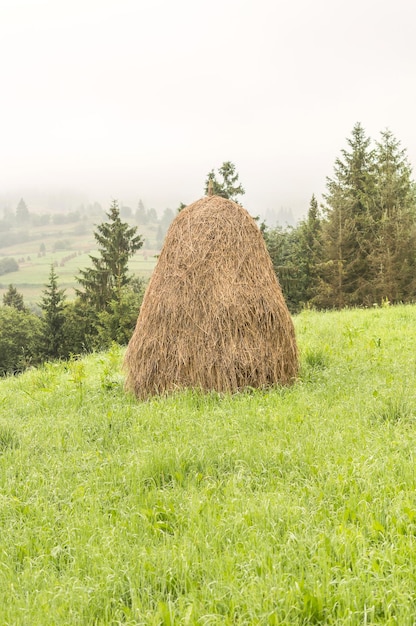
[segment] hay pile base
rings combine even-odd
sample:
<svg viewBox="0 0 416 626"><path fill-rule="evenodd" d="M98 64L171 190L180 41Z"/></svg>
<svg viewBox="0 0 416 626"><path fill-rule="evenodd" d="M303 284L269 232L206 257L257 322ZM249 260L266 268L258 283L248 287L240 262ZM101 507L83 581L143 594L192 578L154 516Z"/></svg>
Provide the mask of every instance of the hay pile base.
<svg viewBox="0 0 416 626"><path fill-rule="evenodd" d="M247 387L262 387L293 382L298 372L298 357L293 324L262 236L255 222L244 208L234 202L215 196L203 198L182 210L170 226L157 265L147 288L134 333L129 343L125 359L126 387L141 398L189 387L220 392L234 392Z"/></svg>

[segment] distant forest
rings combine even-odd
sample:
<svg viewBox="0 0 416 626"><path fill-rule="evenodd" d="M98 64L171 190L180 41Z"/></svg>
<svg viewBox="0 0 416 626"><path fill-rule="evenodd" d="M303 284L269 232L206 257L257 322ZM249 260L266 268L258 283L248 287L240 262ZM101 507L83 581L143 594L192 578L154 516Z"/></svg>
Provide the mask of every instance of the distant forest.
<svg viewBox="0 0 416 626"><path fill-rule="evenodd" d="M81 206L75 210L63 212L59 211L38 213L30 210L22 197L14 210L9 207L3 208L3 215L0 219L0 250L9 246L30 241L32 237L31 229L51 225L74 224L73 234L84 234L87 229L92 229L92 224L105 216L105 209L97 202ZM120 206L120 213L121 217L141 227L152 225L156 230L156 242L160 248L167 230L175 215L172 209L166 207L160 218L154 208L146 209L141 199L135 211L129 206Z"/></svg>

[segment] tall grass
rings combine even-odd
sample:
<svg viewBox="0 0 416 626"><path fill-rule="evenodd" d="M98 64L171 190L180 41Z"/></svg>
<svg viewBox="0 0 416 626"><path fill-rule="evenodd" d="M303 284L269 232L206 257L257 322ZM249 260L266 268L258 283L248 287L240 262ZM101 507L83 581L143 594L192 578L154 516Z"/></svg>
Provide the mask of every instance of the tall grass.
<svg viewBox="0 0 416 626"><path fill-rule="evenodd" d="M416 619L416 505L415 474L416 396L416 307L404 307L324 313L306 311L295 319L302 363L300 378L292 388L249 392L233 396L205 395L192 391L139 404L124 392L120 367L122 352L117 349L65 364L52 364L0 382L0 623L5 625L228 624L414 624Z"/></svg>

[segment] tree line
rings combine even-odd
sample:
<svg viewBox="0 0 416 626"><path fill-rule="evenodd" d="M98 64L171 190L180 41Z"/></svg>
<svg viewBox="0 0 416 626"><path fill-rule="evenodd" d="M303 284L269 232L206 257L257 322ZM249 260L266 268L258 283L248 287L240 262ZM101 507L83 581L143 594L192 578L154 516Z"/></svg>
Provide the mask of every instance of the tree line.
<svg viewBox="0 0 416 626"><path fill-rule="evenodd" d="M378 305L385 303L413 302L416 297L416 187L406 152L389 129L381 132L380 139L373 144L361 124L357 123L347 141L347 146L336 160L332 177L328 177L322 205L312 196L306 218L293 228L263 228L265 240L290 310L295 313L307 305L322 309Z"/></svg>
<svg viewBox="0 0 416 626"><path fill-rule="evenodd" d="M39 227L46 227L50 224L55 225L74 224L73 233L80 235L85 234L90 228L91 217L100 218L105 217L105 212L101 205L97 202L87 205L81 205L78 209L67 212L44 213L40 214L31 211L22 197L14 211L8 207L4 208L3 215L0 219L0 249L16 244L28 242L38 237L31 229ZM120 204L119 209L122 218L141 227L147 226L155 232L156 246L161 246L168 227L175 216L174 211L169 208L165 208L160 218L154 208L146 209L142 200L139 200L136 211L124 204Z"/></svg>

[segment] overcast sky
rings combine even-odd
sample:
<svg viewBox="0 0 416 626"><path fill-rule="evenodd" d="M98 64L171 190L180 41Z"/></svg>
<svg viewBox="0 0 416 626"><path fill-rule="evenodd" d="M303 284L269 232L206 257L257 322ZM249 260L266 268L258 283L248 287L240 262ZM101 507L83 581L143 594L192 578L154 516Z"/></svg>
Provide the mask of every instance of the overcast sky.
<svg viewBox="0 0 416 626"><path fill-rule="evenodd" d="M234 162L246 192L242 202L253 215L270 209L291 208L297 214L307 209L312 192L320 197L325 189L326 176L332 175L334 162L358 120L374 140L387 126L407 150L411 164L416 170L416 36L416 4L415 0L121 0L0 0L0 197L25 197L30 208L30 189L55 193L62 189L78 192L107 206L114 198L136 207L139 199L159 210L201 198L207 172L228 160Z"/></svg>

